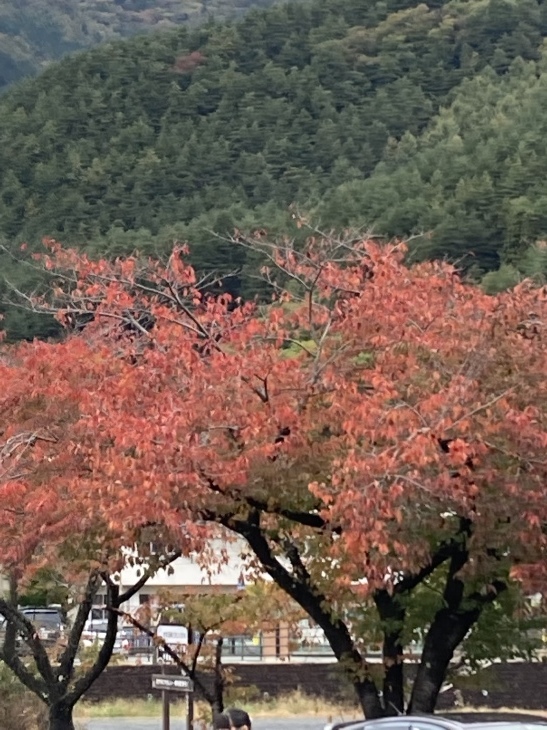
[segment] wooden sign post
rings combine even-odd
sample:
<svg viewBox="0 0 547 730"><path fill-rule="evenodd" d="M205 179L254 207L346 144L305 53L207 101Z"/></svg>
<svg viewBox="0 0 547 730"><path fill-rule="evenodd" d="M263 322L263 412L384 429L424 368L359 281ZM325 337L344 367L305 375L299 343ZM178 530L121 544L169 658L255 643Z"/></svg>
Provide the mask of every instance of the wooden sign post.
<svg viewBox="0 0 547 730"><path fill-rule="evenodd" d="M152 675L152 689L161 690L162 694L163 718L162 730L170 730L170 717L169 692L177 692L186 694L189 700L194 690L194 683L189 677L176 675L165 675L165 666L161 669L163 673L158 675Z"/></svg>

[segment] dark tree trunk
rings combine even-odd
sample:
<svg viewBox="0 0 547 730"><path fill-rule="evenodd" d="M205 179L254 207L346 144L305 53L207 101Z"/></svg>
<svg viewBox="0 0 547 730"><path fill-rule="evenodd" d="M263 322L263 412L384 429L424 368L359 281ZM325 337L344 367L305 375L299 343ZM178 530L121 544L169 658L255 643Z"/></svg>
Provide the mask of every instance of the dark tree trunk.
<svg viewBox="0 0 547 730"><path fill-rule="evenodd" d="M58 702L50 706L49 711L49 730L75 730L73 719L73 705L70 705L63 702Z"/></svg>
<svg viewBox="0 0 547 730"><path fill-rule="evenodd" d="M286 556L292 567L292 572L288 571L273 554L265 534L260 527L260 513L256 509L248 521L235 521L228 517L225 523L227 527L245 538L265 569L279 586L290 595L323 630L336 658L346 670L346 675L353 685L359 702L367 719L374 719L384 716L384 712L375 683L370 677L366 663L357 648L346 623L329 610L329 602L326 597L313 583L296 545L288 540L284 547Z"/></svg>
<svg viewBox="0 0 547 730"><path fill-rule="evenodd" d="M224 710L224 695L225 683L224 670L222 664L222 659L223 637L219 637L216 642L215 651L214 676L213 689L214 696L213 711L221 714Z"/></svg>
<svg viewBox="0 0 547 730"><path fill-rule="evenodd" d="M505 581L495 580L481 591L476 591L465 597L464 582L457 576L469 558L465 547L452 556L443 595L446 606L437 611L427 634L421 660L412 690L408 713L430 713L434 711L439 693L455 651L464 639L468 632L479 619L484 606L495 600L497 596L507 588Z"/></svg>
<svg viewBox="0 0 547 730"><path fill-rule="evenodd" d="M456 649L480 615L481 609L479 603L469 603L470 608L466 610L462 606L465 590L464 582L457 576L468 561L466 539L462 538L461 544L454 551L450 559L443 595L444 606L437 611L427 633L419 667L413 686L409 705L407 709L408 713L430 713L434 712L439 692Z"/></svg>
<svg viewBox="0 0 547 730"><path fill-rule="evenodd" d="M353 684L357 697L366 719L376 719L384 716L384 712L381 704L376 685L372 679L367 678L362 680L354 680Z"/></svg>
<svg viewBox="0 0 547 730"><path fill-rule="evenodd" d="M435 709L437 699L455 650L463 640L470 629L478 619L481 611L480 606L471 610L463 611L444 609L438 611L427 635L418 671L414 682L408 710L409 714L417 713L432 713Z"/></svg>
<svg viewBox="0 0 547 730"><path fill-rule="evenodd" d="M399 639L395 639L391 635L386 635L384 641L383 659L384 664L383 698L385 713L386 716L395 716L404 712L404 679L403 648Z"/></svg>
<svg viewBox="0 0 547 730"><path fill-rule="evenodd" d="M405 610L397 596L390 595L386 590L380 590L375 593L375 602L381 621L384 635L383 648L384 675L383 688L383 698L384 712L386 716L395 716L404 712L404 676L402 635L405 618Z"/></svg>
<svg viewBox="0 0 547 730"><path fill-rule="evenodd" d="M439 693L455 651L464 639L468 632L479 619L485 605L495 600L497 596L508 587L504 581L495 580L486 592L476 592L467 598L468 609L454 608L445 608L438 611L427 635L420 664L413 688L408 713L430 713L434 711Z"/></svg>

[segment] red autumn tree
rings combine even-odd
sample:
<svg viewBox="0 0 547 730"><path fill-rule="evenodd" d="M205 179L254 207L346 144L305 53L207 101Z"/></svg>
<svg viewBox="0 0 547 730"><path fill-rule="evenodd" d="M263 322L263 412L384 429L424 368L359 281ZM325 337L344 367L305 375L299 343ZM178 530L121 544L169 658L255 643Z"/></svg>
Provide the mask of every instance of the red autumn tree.
<svg viewBox="0 0 547 730"><path fill-rule="evenodd" d="M203 297L196 288L194 271L183 263L184 252L176 248L167 266L134 258L113 263L93 262L50 241L45 264L61 275L54 302L36 302L36 308L56 307L64 323L87 322L83 331L90 348L109 348L116 367L92 387L96 411L88 426L95 435L77 449L92 467L97 484L119 483L125 511L134 515L144 497L159 523L192 518L221 524L245 538L262 568L321 626L338 660L343 664L368 718L404 710L403 655L408 606L416 590L434 580L442 597L424 621L424 647L406 710L432 712L453 654L484 613L516 580L526 587L542 588L545 576L546 512L547 293L525 282L512 291L491 297L461 280L453 266L436 262L406 267L404 245L382 247L370 241L338 241L328 237L310 240L303 250L253 241L272 264L271 282L279 296L266 307ZM369 670L358 618L373 607L382 626L385 675L382 700Z"/></svg>
<svg viewBox="0 0 547 730"><path fill-rule="evenodd" d="M109 477L100 485L86 452L89 435L97 444L97 432L87 431L98 416L94 401L95 385L100 379L116 373L116 362L109 368L110 349L88 348L83 339L75 337L58 344L35 343L3 348L0 352L0 568L9 587L5 595L0 595L0 618L2 622L0 658L22 682L47 705L51 730L73 730L72 711L75 704L105 668L112 654L118 626L118 613L110 612L105 640L93 664L80 670L74 668L82 633L97 593L106 590L106 604L116 610L144 585L157 566L148 563L142 570L142 578L122 593L115 575L131 557L125 549L133 545L144 519L155 519L148 504L140 517L135 511L126 516L118 507L118 486ZM19 596L44 567L55 572L69 588L73 616L66 635L53 646L19 609ZM166 564L175 556L171 555L162 560Z"/></svg>

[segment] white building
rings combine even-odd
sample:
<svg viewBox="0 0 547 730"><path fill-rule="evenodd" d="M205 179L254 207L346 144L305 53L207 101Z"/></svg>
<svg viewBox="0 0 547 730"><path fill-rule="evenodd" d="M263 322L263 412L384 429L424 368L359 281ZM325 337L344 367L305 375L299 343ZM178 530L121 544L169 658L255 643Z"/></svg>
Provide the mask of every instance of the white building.
<svg viewBox="0 0 547 730"><path fill-rule="evenodd" d="M154 605L157 596L169 593L176 600L177 595L220 592L225 593L234 593L242 589L251 578L245 564L246 543L242 540L227 540L220 537L209 540L206 549L208 559L204 559L204 554L194 554L178 558L167 568L161 569L129 600L122 607L127 613L133 613L144 604ZM127 566L120 572L119 585L122 593L136 584L143 570L143 566ZM93 612L93 619L107 618L101 607L105 604L105 591L101 590L93 601L97 607ZM268 576L260 576L269 581Z"/></svg>

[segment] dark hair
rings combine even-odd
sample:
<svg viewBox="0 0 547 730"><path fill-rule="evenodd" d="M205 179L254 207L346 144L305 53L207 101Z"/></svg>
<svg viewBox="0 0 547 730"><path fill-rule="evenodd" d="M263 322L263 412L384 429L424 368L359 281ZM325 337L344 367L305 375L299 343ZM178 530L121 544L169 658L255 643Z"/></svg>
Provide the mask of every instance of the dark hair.
<svg viewBox="0 0 547 730"><path fill-rule="evenodd" d="M230 721L228 717L225 713L221 713L213 715L213 728L216 730L230 730Z"/></svg>
<svg viewBox="0 0 547 730"><path fill-rule="evenodd" d="M213 717L213 725L216 730L229 730L232 728L240 728L247 726L250 730L251 726L251 720L247 712L240 709L234 708L225 711L224 713L218 714Z"/></svg>

